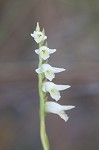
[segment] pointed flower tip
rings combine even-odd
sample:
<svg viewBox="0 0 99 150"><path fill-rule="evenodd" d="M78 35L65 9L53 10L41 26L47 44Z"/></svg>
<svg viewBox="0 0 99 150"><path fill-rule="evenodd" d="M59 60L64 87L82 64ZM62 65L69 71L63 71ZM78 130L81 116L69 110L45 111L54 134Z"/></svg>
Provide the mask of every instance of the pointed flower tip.
<svg viewBox="0 0 99 150"><path fill-rule="evenodd" d="M61 90L65 90L71 87L70 85L56 85L55 83L55 86L58 90L63 91Z"/></svg>
<svg viewBox="0 0 99 150"><path fill-rule="evenodd" d="M38 23L37 21L36 31L40 31L39 21Z"/></svg>
<svg viewBox="0 0 99 150"><path fill-rule="evenodd" d="M40 69L39 68L35 70L37 74L38 73L39 74L40 73Z"/></svg>
<svg viewBox="0 0 99 150"><path fill-rule="evenodd" d="M39 26L39 22L37 22L37 26Z"/></svg>
<svg viewBox="0 0 99 150"><path fill-rule="evenodd" d="M52 98L55 99L56 103L57 102L60 100L61 96L59 92L57 92L57 95Z"/></svg>
<svg viewBox="0 0 99 150"><path fill-rule="evenodd" d="M29 34L33 37L33 33Z"/></svg>
<svg viewBox="0 0 99 150"><path fill-rule="evenodd" d="M70 88L72 86L68 85L64 85L63 88L66 89Z"/></svg>
<svg viewBox="0 0 99 150"><path fill-rule="evenodd" d="M75 106L69 105L65 106L67 107L63 106L65 110L69 110L75 108Z"/></svg>
<svg viewBox="0 0 99 150"><path fill-rule="evenodd" d="M45 35L45 29L43 27L42 33Z"/></svg>
<svg viewBox="0 0 99 150"><path fill-rule="evenodd" d="M69 118L68 115L65 119L64 117L64 121L67 122Z"/></svg>
<svg viewBox="0 0 99 150"><path fill-rule="evenodd" d="M71 109L75 108L75 106L71 106Z"/></svg>
<svg viewBox="0 0 99 150"><path fill-rule="evenodd" d="M57 51L55 50L57 49L50 49L50 54L51 54Z"/></svg>
<svg viewBox="0 0 99 150"><path fill-rule="evenodd" d="M62 67L62 71L65 71L67 69L63 68Z"/></svg>
<svg viewBox="0 0 99 150"><path fill-rule="evenodd" d="M72 86L68 85L67 84L67 88L70 88Z"/></svg>

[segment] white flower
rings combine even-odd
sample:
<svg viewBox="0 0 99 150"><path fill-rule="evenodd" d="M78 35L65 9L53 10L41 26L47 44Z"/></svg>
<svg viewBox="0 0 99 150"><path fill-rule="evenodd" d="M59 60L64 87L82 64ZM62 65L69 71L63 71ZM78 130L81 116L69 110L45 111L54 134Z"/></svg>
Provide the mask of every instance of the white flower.
<svg viewBox="0 0 99 150"><path fill-rule="evenodd" d="M32 34L31 32L31 35L37 43L39 43L45 40L46 38L47 40L47 35L46 37L44 33L40 31L39 23L37 21L36 32L35 30Z"/></svg>
<svg viewBox="0 0 99 150"><path fill-rule="evenodd" d="M64 90L70 87L69 85L59 85L55 84L52 82L44 82L42 88L43 91L45 92L49 92L51 97L57 101L61 98L60 93L59 91Z"/></svg>
<svg viewBox="0 0 99 150"><path fill-rule="evenodd" d="M47 40L47 36L46 36L40 31L33 31L35 32L31 33L31 35L37 43L39 43L45 40L46 38Z"/></svg>
<svg viewBox="0 0 99 150"><path fill-rule="evenodd" d="M51 102L46 102L45 105L45 111L48 112L52 113L57 114L66 122L68 119L69 118L65 112L65 111L70 109L75 108L75 106L67 105L61 105L55 102L53 102L49 101Z"/></svg>
<svg viewBox="0 0 99 150"><path fill-rule="evenodd" d="M34 51L39 55L40 55L41 58L45 60L49 58L51 56L49 55L53 53L57 50L55 49L49 49L49 48L45 46L42 46L38 49Z"/></svg>
<svg viewBox="0 0 99 150"><path fill-rule="evenodd" d="M59 68L53 67L48 64L43 64L40 68L36 69L36 71L38 74L43 73L44 73L45 77L49 80L52 81L53 78L55 78L55 74L53 73L57 73L67 70L63 68Z"/></svg>

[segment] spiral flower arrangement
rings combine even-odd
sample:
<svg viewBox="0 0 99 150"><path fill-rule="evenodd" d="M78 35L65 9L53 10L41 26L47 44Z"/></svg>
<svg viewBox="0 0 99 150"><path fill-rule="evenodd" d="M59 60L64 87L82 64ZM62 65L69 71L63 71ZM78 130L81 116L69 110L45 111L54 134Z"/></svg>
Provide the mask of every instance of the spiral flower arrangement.
<svg viewBox="0 0 99 150"><path fill-rule="evenodd" d="M63 68L52 67L49 63L48 65L48 59L52 53L56 52L56 49L52 49L48 48L47 44L48 43L44 41L48 38L47 37L45 34L44 28L41 32L40 27L38 22L35 30L31 35L34 39L37 44L38 44L39 48L35 50L36 53L39 57L39 64L37 69L36 70L36 71L38 75L38 86L40 101L40 133L42 145L44 150L50 150L50 147L47 134L46 132L45 119L46 113L53 113L58 115L66 122L68 119L69 118L65 112L65 111L73 108L76 106L66 105L61 105L57 103L60 99L61 98L60 91L70 88L70 85L58 85L52 82L52 81L55 77L55 74L67 70ZM52 99L54 99L56 102L52 101L48 101L47 93L49 93Z"/></svg>

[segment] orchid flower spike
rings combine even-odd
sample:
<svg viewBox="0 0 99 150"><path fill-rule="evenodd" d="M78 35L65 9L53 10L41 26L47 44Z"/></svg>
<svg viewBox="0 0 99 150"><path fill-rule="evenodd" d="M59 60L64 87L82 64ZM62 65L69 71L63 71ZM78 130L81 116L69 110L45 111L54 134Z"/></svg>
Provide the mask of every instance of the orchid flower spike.
<svg viewBox="0 0 99 150"><path fill-rule="evenodd" d="M34 51L39 55L40 55L40 57L44 60L46 60L51 56L49 55L53 53L57 50L55 49L50 49L46 46L42 46L38 49Z"/></svg>
<svg viewBox="0 0 99 150"><path fill-rule="evenodd" d="M49 101L51 102L46 102L45 105L45 111L51 113L57 114L58 115L66 122L68 119L69 118L65 112L67 110L69 110L75 108L75 106L67 105L61 105L55 102Z"/></svg>
<svg viewBox="0 0 99 150"><path fill-rule="evenodd" d="M51 97L57 101L61 98L60 93L59 91L67 89L71 86L67 85L59 85L55 84L52 82L44 82L42 88L43 92L49 92Z"/></svg>
<svg viewBox="0 0 99 150"><path fill-rule="evenodd" d="M44 73L45 76L48 80L52 81L53 78L55 78L55 73L57 73L67 70L63 68L58 68L50 66L52 65L46 64L42 64L42 66L40 68L36 69L36 72L39 74Z"/></svg>
<svg viewBox="0 0 99 150"><path fill-rule="evenodd" d="M47 35L46 37L44 33L40 31L39 23L37 23L36 29L37 30L32 33L31 34L31 35L37 43L39 43L47 39Z"/></svg>

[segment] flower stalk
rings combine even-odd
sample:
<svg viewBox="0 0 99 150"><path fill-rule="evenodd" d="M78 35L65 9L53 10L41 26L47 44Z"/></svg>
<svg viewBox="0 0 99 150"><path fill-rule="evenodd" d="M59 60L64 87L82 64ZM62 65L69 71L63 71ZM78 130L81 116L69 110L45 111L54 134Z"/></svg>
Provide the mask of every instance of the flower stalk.
<svg viewBox="0 0 99 150"><path fill-rule="evenodd" d="M63 68L52 67L52 66L48 64L48 59L50 56L51 53L52 55L55 51L56 53L56 49L49 49L47 43L45 43L43 42L47 39L47 35L46 37L45 34L44 28L42 32L40 30L39 23L37 23L36 30L30 35L33 37L37 44L39 44L39 49L36 49L35 51L37 55L38 53L39 58L39 62L38 69L36 69L36 71L38 74L38 86L40 101L40 134L42 145L44 150L50 150L50 147L48 137L46 132L45 119L46 113L53 113L58 115L66 122L68 119L69 118L65 112L65 111L73 108L76 106L66 105L61 105L57 103L52 101L48 101L47 97L46 96L47 92L50 93L51 98L57 101L61 99L60 91L67 89L71 86L67 85L58 85L52 82L51 82L55 77L55 73L57 73L67 70Z"/></svg>
<svg viewBox="0 0 99 150"><path fill-rule="evenodd" d="M38 74L38 86L39 90L40 104L40 133L42 145L44 150L49 150L50 148L49 147L49 143L46 131L45 122L45 95L43 91L42 90L43 79L43 75L42 74ZM39 55L39 66L37 67L41 67L43 60ZM42 43L40 43L39 46L40 47Z"/></svg>

